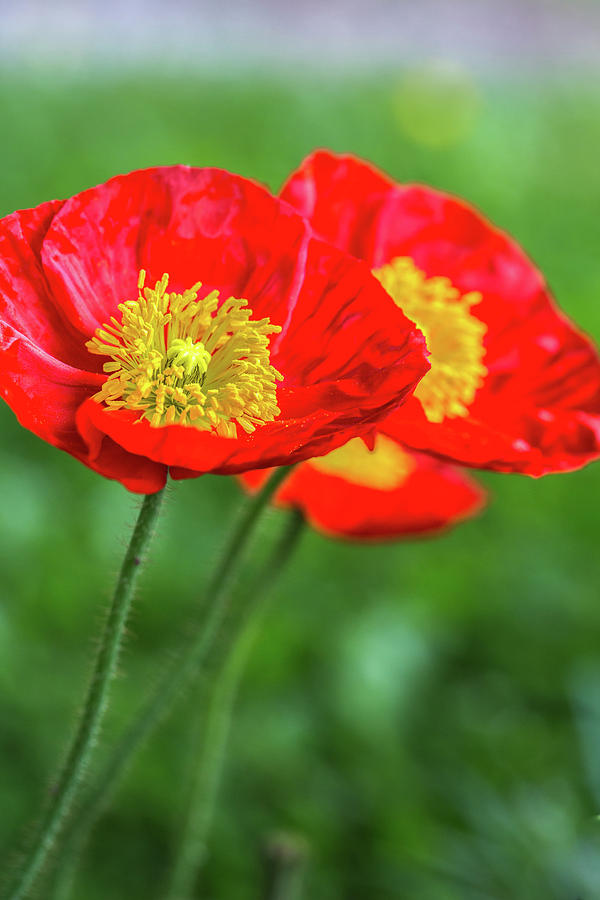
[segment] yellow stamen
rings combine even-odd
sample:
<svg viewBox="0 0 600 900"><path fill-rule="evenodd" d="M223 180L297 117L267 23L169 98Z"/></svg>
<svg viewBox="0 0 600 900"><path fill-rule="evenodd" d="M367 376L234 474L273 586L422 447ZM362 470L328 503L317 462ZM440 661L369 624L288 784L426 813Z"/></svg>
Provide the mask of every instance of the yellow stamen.
<svg viewBox="0 0 600 900"><path fill-rule="evenodd" d="M424 334L430 354L431 368L419 383L414 394L420 400L428 420L439 423L444 419L467 415L469 406L487 373L483 360L485 353L483 340L488 326L471 314L471 307L480 302L482 298L478 292L460 293L446 277L426 277L408 257L398 257L373 272L393 300Z"/></svg>
<svg viewBox="0 0 600 900"><path fill-rule="evenodd" d="M348 481L362 486L389 492L399 487L408 477L414 468L414 462L411 456L401 449L396 442L378 433L373 450L369 450L361 438L351 439L348 443L324 456L311 459L309 464L320 471L343 478Z"/></svg>
<svg viewBox="0 0 600 900"><path fill-rule="evenodd" d="M85 346L91 353L110 357L103 367L108 377L94 399L112 409L135 409L154 427L173 424L190 425L203 430L215 430L220 436L236 438L238 432L236 422L246 434L279 416L275 383L284 377L270 364L269 336L282 330L265 318L254 322L246 300L230 297L219 306L219 292L213 291L201 301L197 299L200 283L181 294L167 292L168 278L166 273L153 289L145 287L145 273L142 269L138 281L139 299L120 303L121 321L113 316Z"/></svg>

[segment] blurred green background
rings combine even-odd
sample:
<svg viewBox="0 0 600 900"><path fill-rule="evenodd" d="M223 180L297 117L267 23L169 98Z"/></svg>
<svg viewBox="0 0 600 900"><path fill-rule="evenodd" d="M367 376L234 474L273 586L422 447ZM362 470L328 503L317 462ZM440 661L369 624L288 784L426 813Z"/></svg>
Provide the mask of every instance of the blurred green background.
<svg viewBox="0 0 600 900"><path fill-rule="evenodd" d="M277 590L239 695L216 822L198 896L234 900L262 899L261 845L280 829L305 840L311 852L302 896L308 899L403 898L410 900L590 900L600 897L600 558L598 547L599 465L580 472L536 481L522 477L483 475L492 499L484 514L442 538L369 547L338 543L308 532ZM34 73L0 78L0 214L76 192L120 172L155 164L185 163L225 167L278 188L288 173L316 145L363 155L402 181L421 181L464 196L519 240L544 272L566 312L597 339L600 335L599 199L600 94L595 83L579 77L477 78L459 70L445 76L435 69L348 77L278 77L251 71L231 78L150 72L75 78ZM48 790L85 684L103 605L111 591L138 500L20 428L9 409L2 407L0 448L0 846L15 850ZM237 484L228 478L207 477L172 486L151 559L144 573L102 750L122 727L196 603L241 498ZM161 898L186 790L187 722L203 698L197 692L181 701L140 758L92 836L73 895L78 900ZM263 525L264 545L275 537L283 518L273 511Z"/></svg>

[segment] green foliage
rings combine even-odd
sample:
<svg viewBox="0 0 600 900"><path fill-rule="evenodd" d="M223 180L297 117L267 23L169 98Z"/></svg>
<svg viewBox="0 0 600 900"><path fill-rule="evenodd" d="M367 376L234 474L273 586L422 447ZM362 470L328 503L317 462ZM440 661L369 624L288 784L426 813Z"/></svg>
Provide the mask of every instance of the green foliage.
<svg viewBox="0 0 600 900"><path fill-rule="evenodd" d="M281 583L241 691L202 897L253 900L261 894L260 846L281 829L307 840L311 850L305 898L403 897L434 900L594 900L600 883L600 679L597 528L600 467L536 481L514 476L485 476L493 497L487 512L441 539L370 547L339 544L309 533ZM478 84L468 88L469 114L447 139L431 140L431 125L407 128L409 79L394 73L370 80L282 79L259 74L237 78L121 75L74 82L61 78L0 79L1 160L0 214L73 192L135 167L181 162L225 167L278 186L305 153L320 145L364 155L402 180L423 181L467 197L521 241L545 272L564 309L591 333L600 336L598 229L600 97L580 85ZM36 811L58 763L84 683L102 606L110 595L137 500L20 428L8 408L0 412L0 691L3 713L0 740L0 845L11 846ZM230 479L207 477L173 486L135 612L105 745L127 719L197 601L238 502L238 487ZM74 895L88 900L160 898L185 790L186 726L198 693L183 700L144 752L95 832ZM264 525L264 543L274 537L280 517L274 512Z"/></svg>

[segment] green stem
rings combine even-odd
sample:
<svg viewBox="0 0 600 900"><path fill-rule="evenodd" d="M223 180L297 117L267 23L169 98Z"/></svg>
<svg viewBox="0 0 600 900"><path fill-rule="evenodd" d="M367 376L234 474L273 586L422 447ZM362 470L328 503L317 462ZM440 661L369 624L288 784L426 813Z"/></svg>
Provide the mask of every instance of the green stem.
<svg viewBox="0 0 600 900"><path fill-rule="evenodd" d="M282 833L271 837L264 849L265 885L265 900L297 900L300 896L304 871L308 858L308 848L304 840L294 835Z"/></svg>
<svg viewBox="0 0 600 900"><path fill-rule="evenodd" d="M21 870L4 896L10 900L19 900L27 896L45 865L72 810L82 787L87 766L98 739L103 718L107 708L110 690L116 671L120 649L131 604L132 595L142 559L149 545L165 490L145 497L123 562L103 632L82 714L63 769L53 793L52 800L43 817L35 841Z"/></svg>
<svg viewBox="0 0 600 900"><path fill-rule="evenodd" d="M196 729L193 757L199 761L192 778L184 824L178 843L178 851L165 900L188 900L192 895L194 884L205 855L207 836L211 826L236 696L246 660L264 615L270 590L296 546L302 530L304 519L297 510L288 515L285 528L272 554L254 585L242 619L235 627L227 649L215 676L203 728Z"/></svg>
<svg viewBox="0 0 600 900"><path fill-rule="evenodd" d="M259 492L246 498L245 504L206 590L206 601L202 608L202 614L208 606L208 614L195 623L196 627L170 656L170 661L138 715L132 721L83 800L77 817L71 819L66 835L67 851L59 864L68 866L74 861L90 830L138 749L172 707L179 694L203 664L226 614L229 587L235 574L234 567L250 540L259 517L282 482L289 475L290 467L281 467L275 470Z"/></svg>

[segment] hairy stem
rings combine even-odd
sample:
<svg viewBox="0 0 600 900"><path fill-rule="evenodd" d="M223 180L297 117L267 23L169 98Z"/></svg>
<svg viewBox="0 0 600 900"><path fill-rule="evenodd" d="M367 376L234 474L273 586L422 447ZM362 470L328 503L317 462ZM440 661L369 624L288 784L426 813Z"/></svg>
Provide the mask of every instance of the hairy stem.
<svg viewBox="0 0 600 900"><path fill-rule="evenodd" d="M303 527L303 517L297 510L288 515L282 535L249 594L243 617L234 627L228 641L228 647L214 676L207 710L200 709L204 727L195 729L193 757L199 761L192 777L188 794L189 798L182 831L177 843L178 850L165 900L189 900L204 857L207 839L213 816L235 701L245 663L262 621L270 591L297 544Z"/></svg>
<svg viewBox="0 0 600 900"><path fill-rule="evenodd" d="M83 799L77 816L70 820L66 837L68 843L66 853L56 869L61 878L61 869L72 869L89 832L139 748L173 706L180 693L197 673L203 664L218 634L227 610L230 585L235 577L236 565L249 543L260 515L277 489L289 473L291 467L281 467L275 470L259 492L247 498L241 513L226 544L224 551L209 581L200 613L185 638L172 653L162 675L149 694L139 713L131 722ZM60 895L65 897L65 889L61 886ZM70 874L63 883L71 882Z"/></svg>
<svg viewBox="0 0 600 900"><path fill-rule="evenodd" d="M145 497L121 568L111 605L107 616L81 717L65 763L49 804L44 814L30 851L13 883L3 895L7 900L20 900L28 895L56 846L60 835L80 793L89 761L99 736L101 724L107 708L111 686L115 676L121 646L135 585L142 561L151 539L164 494L164 490Z"/></svg>

